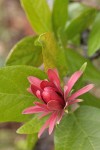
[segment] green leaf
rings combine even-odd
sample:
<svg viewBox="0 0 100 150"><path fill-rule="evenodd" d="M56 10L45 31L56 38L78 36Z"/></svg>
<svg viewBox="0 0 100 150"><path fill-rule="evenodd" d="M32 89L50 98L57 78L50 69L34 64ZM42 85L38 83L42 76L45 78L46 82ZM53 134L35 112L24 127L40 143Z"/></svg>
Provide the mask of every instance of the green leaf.
<svg viewBox="0 0 100 150"><path fill-rule="evenodd" d="M33 150L34 149L36 144L38 140L38 138L37 133L35 134L29 134L27 137L27 149L29 150Z"/></svg>
<svg viewBox="0 0 100 150"><path fill-rule="evenodd" d="M45 74L41 71L38 69L32 67L26 66L9 66L11 67L7 67L0 69L0 122L15 121L19 122L26 121L32 115L22 115L22 111L26 108L32 105L33 105L33 100L34 102L37 98L29 93L27 91L28 86L29 88L29 83L27 79L27 77L31 75L34 76L39 77L37 78L43 79L45 78Z"/></svg>
<svg viewBox="0 0 100 150"><path fill-rule="evenodd" d="M46 0L27 0L29 1L25 0L21 0L22 7L23 7L30 22L34 31L39 34L43 34L41 33L51 31L51 15L48 4L47 4Z"/></svg>
<svg viewBox="0 0 100 150"><path fill-rule="evenodd" d="M41 47L37 46L34 45L34 43L37 37L27 37L23 39L14 46L8 56L6 61L6 65L10 66L13 65L26 65L35 66L37 67L41 65L42 63L42 57L41 53L42 53Z"/></svg>
<svg viewBox="0 0 100 150"><path fill-rule="evenodd" d="M85 6L78 2L72 2L74 3L69 3L68 8L68 14L69 20L73 19L77 17L81 14L82 14L82 11L83 13L86 8Z"/></svg>
<svg viewBox="0 0 100 150"><path fill-rule="evenodd" d="M87 66L87 62L86 62L81 66L80 71L84 72Z"/></svg>
<svg viewBox="0 0 100 150"><path fill-rule="evenodd" d="M86 81L88 81L98 84L96 85L100 85L100 71L96 69L92 63L92 62L87 59L83 57L74 50L70 49L66 49L65 53L66 57L67 65L68 63L69 68L68 68L71 74L72 73L76 71L76 70L80 70L78 69L82 66L84 62L87 62L87 67L84 74L84 78L82 78Z"/></svg>
<svg viewBox="0 0 100 150"><path fill-rule="evenodd" d="M97 17L93 25L92 29L90 33L88 44L88 52L89 56L93 55L100 47L100 12L97 16Z"/></svg>
<svg viewBox="0 0 100 150"><path fill-rule="evenodd" d="M54 31L56 31L56 34L60 28L64 28L65 25L67 21L68 15L68 0L62 0L64 1L60 0L54 0L53 10L52 15L52 20Z"/></svg>
<svg viewBox="0 0 100 150"><path fill-rule="evenodd" d="M73 38L77 35L83 31L90 25L91 25L91 24L94 19L96 14L96 10L94 9L89 8L87 9L78 16L75 18L70 21L72 22L68 22L68 23L64 32L65 32L65 39L69 39L68 40Z"/></svg>
<svg viewBox="0 0 100 150"><path fill-rule="evenodd" d="M65 58L64 50L61 48L59 48L54 37L52 33L44 33L46 34L42 34L39 39L39 41L42 45L43 63L44 62L45 69L46 71L50 68L56 68L58 69L61 76L62 77L64 77L66 75L67 71L67 64Z"/></svg>
<svg viewBox="0 0 100 150"><path fill-rule="evenodd" d="M100 109L92 107L86 106L81 106L76 112L72 114L66 115L65 116L59 125L57 126L55 134L55 150L99 150L100 148L100 113Z"/></svg>
<svg viewBox="0 0 100 150"><path fill-rule="evenodd" d="M38 133L40 129L43 124L45 119L42 118L40 121L38 118L39 117L35 117L29 121L22 126L17 130L17 133L22 134L31 134Z"/></svg>
<svg viewBox="0 0 100 150"><path fill-rule="evenodd" d="M98 98L93 95L89 93L87 93L81 96L81 97L83 100L83 102L79 104L82 105L86 105L95 107L100 108L100 98Z"/></svg>

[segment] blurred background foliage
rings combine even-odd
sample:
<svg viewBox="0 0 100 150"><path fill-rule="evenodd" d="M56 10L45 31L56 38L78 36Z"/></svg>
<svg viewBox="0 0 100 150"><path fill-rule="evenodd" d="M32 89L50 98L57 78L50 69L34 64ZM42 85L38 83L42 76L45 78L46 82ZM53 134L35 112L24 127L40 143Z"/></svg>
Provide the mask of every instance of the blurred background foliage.
<svg viewBox="0 0 100 150"><path fill-rule="evenodd" d="M20 1L18 0L0 0L0 66L3 66L5 62L5 60L8 54L11 49L16 43L17 42L24 37L28 35L33 35L34 33L31 28L27 20L23 10L20 4ZM21 125L18 123L0 123L0 150L24 150L25 148L25 140L24 142L25 136L21 136L17 134L16 133L17 128Z"/></svg>
<svg viewBox="0 0 100 150"><path fill-rule="evenodd" d="M55 33L55 36L60 46L63 43L65 46L67 41L67 48L66 57L68 61L68 65L70 66L69 71L68 69L70 75L73 72L86 61L88 61L89 69L87 70L87 74L85 78L86 79L88 79L88 75L90 74L90 81L93 81L97 86L93 91L97 97L100 97L100 88L99 90L98 85L100 82L100 46L100 0L69 0L68 9L68 15L67 12L63 16L63 17L62 21L58 20L58 22L56 22L58 15L56 13L58 10L59 15L63 15L63 9L60 7L64 8L66 7L62 6L54 7L52 20L53 24L53 29ZM46 27L40 28L35 24L34 23L34 15L30 17L29 13L33 13L28 11L25 4L24 2L26 1L23 1L23 6L27 13L28 12L28 19L30 20L31 26L29 23L27 19L24 11L22 8L19 0L0 0L0 65L1 67L5 65L5 60L8 54L12 48L12 46L15 52L19 47L20 51L22 48L19 43L18 48L13 47L16 43L18 42L24 37L37 34L40 34L44 32ZM26 147L25 136L21 136L17 134L16 133L16 129L21 125L18 123L2 123L4 124L0 124L0 150L26 150ZM16 63L20 63L15 61L16 57L16 52L13 56L12 60L7 60L6 64L8 65L12 65L13 63L13 58ZM47 25L46 23L48 29L49 28L52 32L52 28L50 24L48 23L50 18L49 19L50 14L46 14L48 15ZM48 0L48 4L49 4L51 10L52 10L53 0ZM51 139L49 141L50 143L51 141L51 145L49 149L53 149L52 147L53 143ZM41 58L37 65L38 67L43 59ZM36 56L40 55L40 50L38 47L38 53ZM32 63L36 63L37 59L32 62ZM35 9L39 9L36 4ZM27 38L26 41L31 40ZM29 60L27 60L27 65L29 62ZM56 0L55 2L55 6L56 6ZM44 17L44 22L46 21ZM78 61L76 63L76 60L80 60ZM67 19L67 23L66 23L66 19ZM65 26L65 22L66 24L66 28ZM32 41L35 39L30 39L33 40ZM30 46L32 46L31 43ZM32 24L32 29L31 27ZM75 51L72 50L74 49ZM60 64L59 65L61 68Z"/></svg>

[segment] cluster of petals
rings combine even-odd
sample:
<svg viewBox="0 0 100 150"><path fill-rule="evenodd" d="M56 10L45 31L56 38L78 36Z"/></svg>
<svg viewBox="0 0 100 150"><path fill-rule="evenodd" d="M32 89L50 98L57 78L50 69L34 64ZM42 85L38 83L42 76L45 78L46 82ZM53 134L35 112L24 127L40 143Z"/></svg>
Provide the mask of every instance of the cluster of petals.
<svg viewBox="0 0 100 150"><path fill-rule="evenodd" d="M55 125L60 122L64 114L65 110L67 110L69 106L82 101L78 97L81 95L87 92L93 88L93 84L90 84L84 87L73 93L71 92L74 85L81 76L82 75L82 71L76 71L70 78L67 83L64 87L64 89L63 91L60 85L60 79L58 73L56 69L49 69L47 73L48 75L48 80L41 80L35 77L31 76L28 77L28 79L30 83L30 87L28 88L28 92L29 92L37 97L40 101L34 102L35 106L30 106L32 107L26 108L23 112L23 114L30 114L39 113L41 118L47 115L49 116L48 120L45 123L41 129L38 135L39 138L44 131L44 130L49 127L49 134L51 134L53 130Z"/></svg>

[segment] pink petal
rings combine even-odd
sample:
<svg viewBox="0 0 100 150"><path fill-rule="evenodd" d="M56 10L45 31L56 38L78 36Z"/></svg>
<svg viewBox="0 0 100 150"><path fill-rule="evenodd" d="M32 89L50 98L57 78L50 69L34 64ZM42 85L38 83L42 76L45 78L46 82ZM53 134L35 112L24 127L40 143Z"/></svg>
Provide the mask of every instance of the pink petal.
<svg viewBox="0 0 100 150"><path fill-rule="evenodd" d="M58 117L58 113L56 112L54 112L51 116L49 126L49 136L51 134L53 130L56 123L56 121Z"/></svg>
<svg viewBox="0 0 100 150"><path fill-rule="evenodd" d="M37 90L36 93L37 98L41 99L43 101L41 94L41 91L39 90Z"/></svg>
<svg viewBox="0 0 100 150"><path fill-rule="evenodd" d="M48 91L43 91L42 96L45 102L47 103L52 100L57 100L58 101L63 105L64 105L64 101L63 98L54 91L50 91L52 90Z"/></svg>
<svg viewBox="0 0 100 150"><path fill-rule="evenodd" d="M58 77L59 79L59 75L57 69L53 69L53 70L56 74Z"/></svg>
<svg viewBox="0 0 100 150"><path fill-rule="evenodd" d="M40 107L36 106L32 106L30 107L25 109L22 113L23 114L32 114L37 113L44 112L44 109Z"/></svg>
<svg viewBox="0 0 100 150"><path fill-rule="evenodd" d="M42 92L42 90L38 87L34 85L33 84L31 85L31 90L34 95L37 96L36 92L38 91ZM40 94L38 93L38 94ZM39 95L38 96L39 96Z"/></svg>
<svg viewBox="0 0 100 150"><path fill-rule="evenodd" d="M81 99L76 99L68 103L68 106L73 104L78 103L84 101Z"/></svg>
<svg viewBox="0 0 100 150"><path fill-rule="evenodd" d="M38 137L40 137L46 128L49 126L49 134L51 134L51 131L52 133L56 120L57 116L58 115L54 112L50 117L45 123L42 127L39 132Z"/></svg>
<svg viewBox="0 0 100 150"><path fill-rule="evenodd" d="M60 80L58 74L58 72L56 72L53 70L52 69L48 69L48 73L47 71L48 75L48 77L51 82L57 81L55 82L60 85Z"/></svg>
<svg viewBox="0 0 100 150"><path fill-rule="evenodd" d="M65 91L64 95L66 99L69 93L72 89L72 88L79 78L81 77L82 73L81 71L78 71L76 72L72 75L68 81L67 85L65 85L69 88Z"/></svg>
<svg viewBox="0 0 100 150"><path fill-rule="evenodd" d="M46 104L38 103L40 102L35 102L33 103L42 108L43 108L48 111L47 105Z"/></svg>
<svg viewBox="0 0 100 150"><path fill-rule="evenodd" d="M31 85L30 87L33 94L36 96L36 91L40 89L38 88L34 85Z"/></svg>
<svg viewBox="0 0 100 150"><path fill-rule="evenodd" d="M28 89L27 87L27 91L32 94L34 93L32 91L30 86Z"/></svg>
<svg viewBox="0 0 100 150"><path fill-rule="evenodd" d="M60 111L58 115L57 122L59 124L64 114L64 110L63 110L61 111Z"/></svg>
<svg viewBox="0 0 100 150"><path fill-rule="evenodd" d="M82 88L70 96L67 100L68 101L73 100L79 96L91 90L94 86L93 84L90 84Z"/></svg>
<svg viewBox="0 0 100 150"><path fill-rule="evenodd" d="M54 84L51 82L43 80L40 85L40 86L43 90L45 87L54 87Z"/></svg>
<svg viewBox="0 0 100 150"><path fill-rule="evenodd" d="M57 92L58 90L56 88L52 87L46 87L45 86L44 91L51 92Z"/></svg>
<svg viewBox="0 0 100 150"><path fill-rule="evenodd" d="M50 117L45 123L40 130L38 134L38 138L40 138L40 137L44 131L48 126L50 122Z"/></svg>
<svg viewBox="0 0 100 150"><path fill-rule="evenodd" d="M52 100L47 103L47 108L48 106L49 110L58 110L56 111L61 110L63 109L63 107L60 102L55 100Z"/></svg>
<svg viewBox="0 0 100 150"><path fill-rule="evenodd" d="M64 86L64 98L65 102L66 100L67 95L66 95L68 88L68 86Z"/></svg>
<svg viewBox="0 0 100 150"><path fill-rule="evenodd" d="M31 76L29 76L28 79L30 83L31 84L32 84L38 87L39 89L40 87L41 80L35 77Z"/></svg>
<svg viewBox="0 0 100 150"><path fill-rule="evenodd" d="M62 91L60 85L60 78L59 78L57 70L56 71L51 69L49 69L48 72L48 77L51 82L54 83L54 84L57 88L62 95Z"/></svg>
<svg viewBox="0 0 100 150"><path fill-rule="evenodd" d="M50 101L51 99L50 93L46 91L43 91L42 94L43 99L46 103Z"/></svg>

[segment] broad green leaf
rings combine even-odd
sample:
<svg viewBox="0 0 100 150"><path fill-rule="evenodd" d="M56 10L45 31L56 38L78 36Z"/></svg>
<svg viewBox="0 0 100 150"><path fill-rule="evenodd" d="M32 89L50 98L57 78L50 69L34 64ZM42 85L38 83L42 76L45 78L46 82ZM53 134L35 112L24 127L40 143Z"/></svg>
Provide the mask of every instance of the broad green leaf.
<svg viewBox="0 0 100 150"><path fill-rule="evenodd" d="M34 43L37 37L27 37L25 38L16 44L12 49L8 56L6 61L6 65L10 66L13 65L26 65L35 66L37 67L41 65L42 63L42 57L41 53L42 53L41 47L37 46L34 45Z"/></svg>
<svg viewBox="0 0 100 150"><path fill-rule="evenodd" d="M90 33L88 44L88 52L89 56L93 55L99 48L100 50L100 12L97 16L97 17L93 25L92 29Z"/></svg>
<svg viewBox="0 0 100 150"><path fill-rule="evenodd" d="M100 108L100 98L98 98L93 95L89 93L87 93L83 95L80 97L84 100L81 104L80 102L80 105L86 105L95 107Z"/></svg>
<svg viewBox="0 0 100 150"><path fill-rule="evenodd" d="M64 28L65 25L67 21L68 15L68 0L62 0L64 1L60 0L54 0L53 10L52 15L52 21L53 27L55 32L57 33L59 29Z"/></svg>
<svg viewBox="0 0 100 150"><path fill-rule="evenodd" d="M48 68L57 68L61 76L64 77L66 75L67 71L67 64L65 58L64 50L61 48L59 48L57 44L53 34L51 33L44 33L46 34L42 34L39 39L39 41L42 45L43 63L44 62L45 69L47 72Z"/></svg>
<svg viewBox="0 0 100 150"><path fill-rule="evenodd" d="M47 4L46 0L21 0L22 7L23 7L28 18L31 24L33 29L36 33L41 34L44 32L52 31L51 30L51 15L48 4Z"/></svg>
<svg viewBox="0 0 100 150"><path fill-rule="evenodd" d="M7 67L0 69L0 122L15 121L19 122L21 121L25 121L32 115L22 115L22 111L26 108L32 105L33 105L33 101L36 100L36 97L27 92L27 88L29 87L29 83L27 79L27 77L31 75L34 76L35 76L41 79L44 79L45 75L43 72L38 69L32 67L26 66L10 66L8 67Z"/></svg>
<svg viewBox="0 0 100 150"><path fill-rule="evenodd" d="M65 116L61 122L56 128L55 137L55 150L99 150L100 148L100 109L88 106L83 106L79 108L75 113L66 115Z"/></svg>
<svg viewBox="0 0 100 150"><path fill-rule="evenodd" d="M14 144L16 144L15 147L16 145L16 150L35 150L35 147L38 141L38 137L37 134L30 134L28 135L26 136L28 137L21 139L20 139ZM12 140L12 139L11 138L11 140Z"/></svg>
<svg viewBox="0 0 100 150"><path fill-rule="evenodd" d="M96 14L96 10L91 8L89 8L87 9L78 16L75 18L70 21L72 22L68 22L68 25L67 23L66 28L64 32L65 32L65 38L69 40L73 38L78 34L85 30L90 24L91 26L91 24L94 19Z"/></svg>
<svg viewBox="0 0 100 150"><path fill-rule="evenodd" d="M38 133L40 129L43 124L45 119L43 119L39 120L38 117L35 117L29 121L22 126L17 130L17 133L22 134L31 134Z"/></svg>
<svg viewBox="0 0 100 150"><path fill-rule="evenodd" d="M38 140L38 138L37 133L33 134L29 134L27 137L27 149L29 150L33 150L34 149L36 144Z"/></svg>
<svg viewBox="0 0 100 150"><path fill-rule="evenodd" d="M82 78L86 81L90 81L92 83L97 83L95 84L100 85L100 71L96 69L92 63L92 62L87 59L83 57L74 50L70 49L66 49L66 51L65 51L67 63L69 67L68 70L69 68L70 73L72 73L77 70L82 66L84 62L87 62L87 67L84 74L84 78Z"/></svg>

